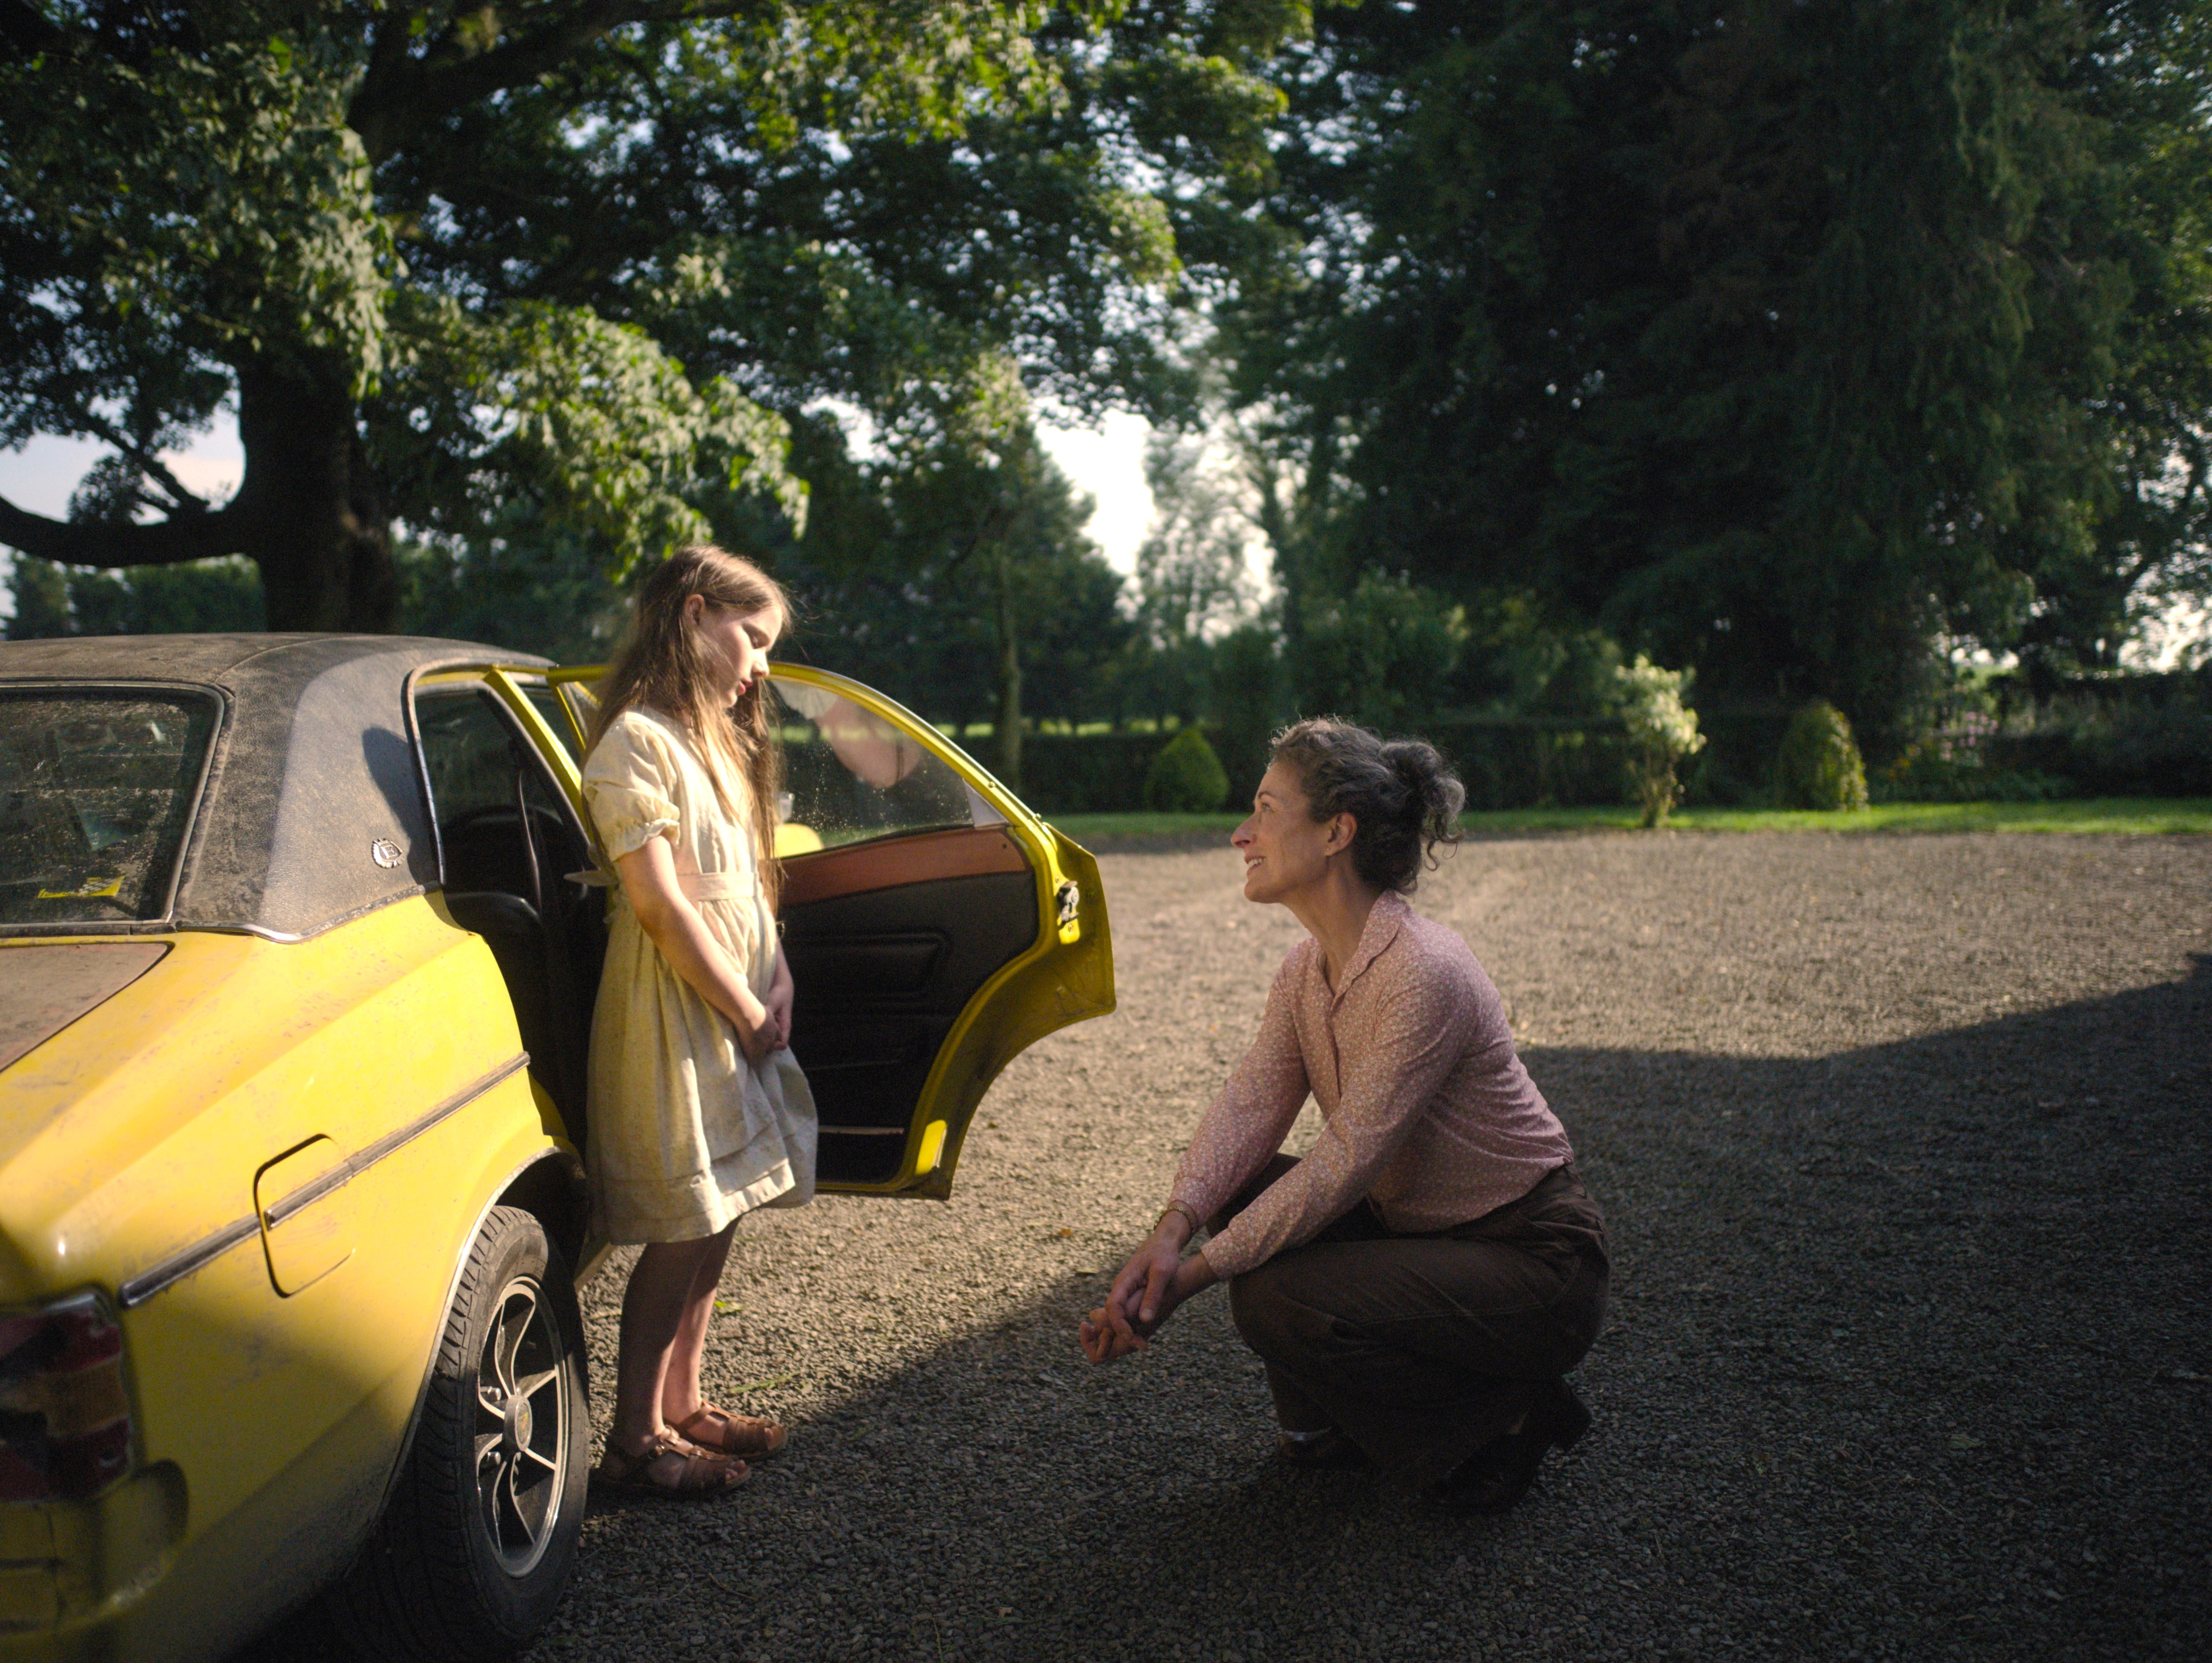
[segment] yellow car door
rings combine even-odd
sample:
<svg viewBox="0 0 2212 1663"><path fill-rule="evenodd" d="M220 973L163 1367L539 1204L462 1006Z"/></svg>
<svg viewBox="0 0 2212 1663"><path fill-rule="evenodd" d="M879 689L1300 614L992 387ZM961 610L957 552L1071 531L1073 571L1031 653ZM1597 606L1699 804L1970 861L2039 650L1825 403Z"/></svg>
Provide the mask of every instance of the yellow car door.
<svg viewBox="0 0 2212 1663"><path fill-rule="evenodd" d="M784 865L783 937L795 986L793 1049L808 1075L821 1119L818 1182L823 1190L942 1197L949 1193L966 1130L985 1092L1006 1063L1041 1036L1114 1008L1111 943L1105 902L1094 858L1042 821L945 736L890 699L848 678L805 666L773 668L788 790L776 838ZM596 667L505 677L514 705L538 717L530 728L573 779L589 720Z"/></svg>

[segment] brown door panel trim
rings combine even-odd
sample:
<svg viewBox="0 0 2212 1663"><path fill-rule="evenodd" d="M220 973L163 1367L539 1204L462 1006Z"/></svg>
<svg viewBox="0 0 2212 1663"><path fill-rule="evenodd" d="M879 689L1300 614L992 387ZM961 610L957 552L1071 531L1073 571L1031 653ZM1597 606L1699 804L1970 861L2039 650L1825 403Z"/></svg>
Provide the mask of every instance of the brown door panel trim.
<svg viewBox="0 0 2212 1663"><path fill-rule="evenodd" d="M860 893L947 878L1030 871L1019 844L1001 827L986 827L937 831L830 848L785 859L781 901L784 908Z"/></svg>

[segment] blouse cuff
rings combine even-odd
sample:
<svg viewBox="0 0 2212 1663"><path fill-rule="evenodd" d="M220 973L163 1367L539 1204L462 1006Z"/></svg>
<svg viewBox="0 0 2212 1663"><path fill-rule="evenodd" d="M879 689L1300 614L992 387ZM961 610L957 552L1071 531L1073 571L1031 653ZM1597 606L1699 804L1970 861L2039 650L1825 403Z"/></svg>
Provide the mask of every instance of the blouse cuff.
<svg viewBox="0 0 2212 1663"><path fill-rule="evenodd" d="M1225 1282L1253 1267L1249 1254L1232 1239L1233 1223L1225 1231L1212 1235L1200 1251L1218 1280Z"/></svg>

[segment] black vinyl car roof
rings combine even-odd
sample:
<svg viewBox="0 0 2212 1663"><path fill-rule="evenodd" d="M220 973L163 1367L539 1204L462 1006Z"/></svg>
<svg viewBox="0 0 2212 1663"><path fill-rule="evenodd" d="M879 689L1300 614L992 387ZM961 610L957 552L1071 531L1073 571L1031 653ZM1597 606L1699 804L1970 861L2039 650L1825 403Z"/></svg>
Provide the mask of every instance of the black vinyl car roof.
<svg viewBox="0 0 2212 1663"><path fill-rule="evenodd" d="M447 640L375 635L234 634L62 638L0 643L0 690L33 684L180 685L215 689L227 704L196 822L185 843L183 870L171 918L99 930L194 928L247 931L286 939L313 934L349 917L437 885L440 873L405 707L406 678L417 669L463 662L544 666L548 661L504 649ZM400 860L380 865L372 849L381 840L398 846Z"/></svg>

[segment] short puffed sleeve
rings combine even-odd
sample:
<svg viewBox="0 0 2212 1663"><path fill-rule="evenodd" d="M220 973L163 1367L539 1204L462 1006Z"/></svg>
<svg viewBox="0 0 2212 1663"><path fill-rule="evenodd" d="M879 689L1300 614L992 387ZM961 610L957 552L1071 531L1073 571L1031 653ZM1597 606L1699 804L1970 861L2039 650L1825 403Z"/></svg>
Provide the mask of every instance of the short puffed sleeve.
<svg viewBox="0 0 2212 1663"><path fill-rule="evenodd" d="M582 772L582 790L601 841L610 859L617 859L644 847L654 835L675 835L681 816L672 797L679 767L665 738L653 731L649 723L626 713L611 724L587 756Z"/></svg>

